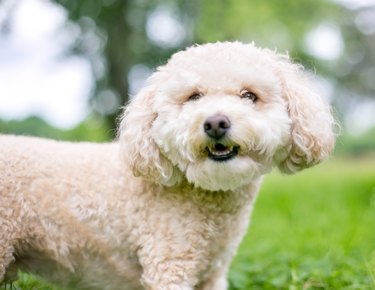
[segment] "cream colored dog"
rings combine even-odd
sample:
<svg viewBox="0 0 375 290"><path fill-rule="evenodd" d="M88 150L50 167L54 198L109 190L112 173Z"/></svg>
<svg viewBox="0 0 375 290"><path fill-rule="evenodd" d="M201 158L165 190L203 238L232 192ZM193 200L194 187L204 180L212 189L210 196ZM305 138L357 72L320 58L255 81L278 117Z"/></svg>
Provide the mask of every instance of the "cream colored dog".
<svg viewBox="0 0 375 290"><path fill-rule="evenodd" d="M227 289L226 275L232 258L247 228L250 212L263 175L278 166L282 172L293 173L318 163L329 155L334 144L333 121L329 108L314 91L307 76L298 65L292 64L286 56L248 44L224 42L192 47L173 55L169 62L152 75L147 85L126 108L119 130L119 141L108 144L70 143L26 137L0 136L0 281L12 280L18 268L41 276L65 288L86 289L220 290Z"/></svg>

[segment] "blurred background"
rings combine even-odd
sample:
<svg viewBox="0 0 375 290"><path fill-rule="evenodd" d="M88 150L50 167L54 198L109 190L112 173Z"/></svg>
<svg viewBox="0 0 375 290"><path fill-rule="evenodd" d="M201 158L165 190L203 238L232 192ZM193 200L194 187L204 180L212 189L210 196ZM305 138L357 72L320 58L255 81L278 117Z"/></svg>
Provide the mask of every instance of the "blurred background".
<svg viewBox="0 0 375 290"><path fill-rule="evenodd" d="M343 128L336 152L358 154L375 150L375 0L312 0L264 1L260 0L212 1L205 0L175 1L166 0L150 1L145 0L131 1L107 0L87 1L65 0L1 0L0 5L0 132L27 134L63 139L103 141L111 139L115 134L116 120L121 108L142 86L146 78L174 52L192 44L228 40L254 41L260 46L265 46L283 53L288 52L292 58L316 73L319 88L332 104Z"/></svg>
<svg viewBox="0 0 375 290"><path fill-rule="evenodd" d="M272 289L375 289L375 13L375 0L235 0L173 0L97 0L93 1L65 0L0 0L0 132L33 135L65 140L107 141L115 136L117 119L123 105L143 86L146 78L174 52L192 44L228 40L254 41L259 45L287 53L317 75L317 86L332 105L342 128L336 147L335 157L328 162L290 177L282 176L276 172L266 177L253 214L250 232L245 238L229 272L230 290ZM31 276L21 274L21 280L11 289L58 289L45 286Z"/></svg>

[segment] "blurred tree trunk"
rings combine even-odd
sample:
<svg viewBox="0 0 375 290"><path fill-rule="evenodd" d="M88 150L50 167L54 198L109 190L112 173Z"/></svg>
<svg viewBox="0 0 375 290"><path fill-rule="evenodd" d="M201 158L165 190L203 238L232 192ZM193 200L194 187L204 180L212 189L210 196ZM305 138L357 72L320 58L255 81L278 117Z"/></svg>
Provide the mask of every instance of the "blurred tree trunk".
<svg viewBox="0 0 375 290"><path fill-rule="evenodd" d="M82 34L91 33L88 38L96 37L101 43L104 51L91 51L90 42L85 43L85 40L77 39L76 47L73 48L77 53L88 56L91 62L93 72L96 79L93 91L92 101L94 102L98 95L105 90L111 90L118 98L117 103L123 106L128 100L128 95L129 87L127 74L133 63L129 44L131 28L126 18L130 6L129 1L87 1L65 0L54 0L67 10L70 21L81 26ZM103 116L109 122L109 126L113 129L110 133L113 137L115 133L116 121L120 111L118 104L116 108ZM87 24L88 19L94 23L95 27L94 31L89 31L93 28Z"/></svg>
<svg viewBox="0 0 375 290"><path fill-rule="evenodd" d="M129 87L127 75L130 69L133 64L129 45L131 30L125 16L128 9L128 1L118 1L118 4L103 9L103 14L102 25L105 26L108 37L104 53L107 57L108 66L107 87L113 90L118 96L120 105L122 106L127 103L128 99ZM108 117L112 129L117 127L116 121L121 109L118 105L116 110L109 114Z"/></svg>
<svg viewBox="0 0 375 290"><path fill-rule="evenodd" d="M169 2L164 0L152 1L131 1L109 0L87 1L65 0L53 0L64 7L68 13L70 20L81 27L81 32L72 48L77 53L88 57L91 62L93 73L96 79L91 99L94 108L109 124L112 129L111 135L114 136L118 116L121 110L120 106L125 105L128 101L129 92L128 73L134 64L141 64L151 67L157 66L164 62L172 53L181 48L191 44L194 35L194 23L198 13L197 11L200 6L199 0ZM150 13L156 9L165 5L174 7L176 15L183 24L186 33L185 40L176 47L164 47L154 43L148 38L146 31L146 24ZM117 107L107 113L101 110L106 98L100 98L101 92L111 90L118 98ZM98 51L91 47L90 39L97 37L102 43L102 50Z"/></svg>

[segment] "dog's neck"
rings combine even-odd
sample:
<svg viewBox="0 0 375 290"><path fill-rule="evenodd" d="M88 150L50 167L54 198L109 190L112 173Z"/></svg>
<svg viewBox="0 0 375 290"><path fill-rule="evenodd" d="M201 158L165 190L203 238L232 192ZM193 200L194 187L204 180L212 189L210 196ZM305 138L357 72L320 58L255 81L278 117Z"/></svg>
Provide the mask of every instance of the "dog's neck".
<svg viewBox="0 0 375 290"><path fill-rule="evenodd" d="M177 200L184 203L190 203L194 206L201 208L205 211L230 214L234 214L249 206L254 200L258 191L261 181L261 177L251 183L243 186L233 191L211 191L202 189L197 187L185 180L178 185L169 187L149 183L148 186L152 186L153 190L146 190L149 192L153 192L161 199L170 199ZM159 187L159 190L155 191L155 186Z"/></svg>

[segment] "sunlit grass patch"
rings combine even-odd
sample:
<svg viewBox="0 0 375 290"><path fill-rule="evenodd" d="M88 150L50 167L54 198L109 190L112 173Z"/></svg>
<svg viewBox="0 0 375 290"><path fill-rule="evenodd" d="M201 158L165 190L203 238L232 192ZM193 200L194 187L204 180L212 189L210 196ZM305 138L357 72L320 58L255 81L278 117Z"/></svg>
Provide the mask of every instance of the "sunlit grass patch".
<svg viewBox="0 0 375 290"><path fill-rule="evenodd" d="M276 172L266 178L254 210L250 229L241 246L230 272L231 289L375 289L375 158L364 159L334 159L326 163L293 176L284 176Z"/></svg>
<svg viewBox="0 0 375 290"><path fill-rule="evenodd" d="M59 290L59 288L55 287L54 286L47 283L43 282L31 275L26 274L21 272L18 273L19 278L17 281L12 284L7 284L1 287L0 285L0 290Z"/></svg>

